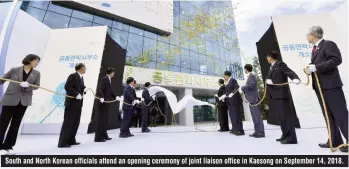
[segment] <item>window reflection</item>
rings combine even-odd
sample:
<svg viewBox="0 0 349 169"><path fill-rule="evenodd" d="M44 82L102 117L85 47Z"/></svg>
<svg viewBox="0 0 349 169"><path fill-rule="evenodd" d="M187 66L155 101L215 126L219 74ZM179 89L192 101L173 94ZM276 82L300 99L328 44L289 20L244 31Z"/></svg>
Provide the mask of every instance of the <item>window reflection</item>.
<svg viewBox="0 0 349 169"><path fill-rule="evenodd" d="M31 1L30 3L29 1L29 6L30 6L46 10L47 9L50 2L48 1Z"/></svg>
<svg viewBox="0 0 349 169"><path fill-rule="evenodd" d="M127 55L131 57L136 57L140 56L141 53L142 55L143 41L143 37L138 35L132 34L133 33L129 34L128 38L127 51Z"/></svg>
<svg viewBox="0 0 349 169"><path fill-rule="evenodd" d="M35 18L40 21L43 21L45 15L45 11L40 9L29 7L27 9L27 13L34 17Z"/></svg>
<svg viewBox="0 0 349 169"><path fill-rule="evenodd" d="M127 45L128 37L128 32L115 29L112 29L112 35L111 35L114 40L123 48L125 49Z"/></svg>
<svg viewBox="0 0 349 169"><path fill-rule="evenodd" d="M191 69L194 70L199 70L199 66L198 53L191 51L190 52L191 65Z"/></svg>
<svg viewBox="0 0 349 169"><path fill-rule="evenodd" d="M144 37L144 44L143 51L143 55L146 55L150 60L155 61L156 61L156 52L157 48L156 50L157 41L149 38Z"/></svg>
<svg viewBox="0 0 349 169"><path fill-rule="evenodd" d="M222 23L218 23L219 27L215 30L208 30L193 39L189 40L187 32L188 28L186 24L196 11L208 11L212 13L220 12L223 7L225 2L199 1L192 1L188 2L180 1L174 1L173 20L174 31L168 38L161 35L128 25L117 20L112 20L92 14L55 5L48 1L33 1L24 3L23 2L22 9L35 18L53 29L71 27L69 28L80 27L101 26L108 25L108 32L115 41L122 47L127 50L127 65L140 66L153 69L158 68L164 70L187 73L215 75L221 76L222 72L226 70L230 61L241 62L236 41L231 39L237 36L234 19L228 19ZM143 64L136 62L136 58L142 55L149 55L151 61L147 63ZM217 30L223 33L226 37L222 36ZM208 63L213 61L215 64Z"/></svg>
<svg viewBox="0 0 349 169"><path fill-rule="evenodd" d="M43 23L47 25L49 27L53 29L58 29L67 28L70 18L64 15L59 14L51 12L48 11L45 16Z"/></svg>
<svg viewBox="0 0 349 169"><path fill-rule="evenodd" d="M84 21L79 19L71 18L71 20L69 24L69 28L85 27L90 27L92 24L92 22Z"/></svg>
<svg viewBox="0 0 349 169"><path fill-rule="evenodd" d="M72 14L72 17L77 18L83 20L92 22L93 20L93 15L83 12L76 10L74 10Z"/></svg>
<svg viewBox="0 0 349 169"><path fill-rule="evenodd" d="M60 6L52 4L52 1L49 5L48 10L53 12L69 16L71 16L72 12L72 9L67 8Z"/></svg>

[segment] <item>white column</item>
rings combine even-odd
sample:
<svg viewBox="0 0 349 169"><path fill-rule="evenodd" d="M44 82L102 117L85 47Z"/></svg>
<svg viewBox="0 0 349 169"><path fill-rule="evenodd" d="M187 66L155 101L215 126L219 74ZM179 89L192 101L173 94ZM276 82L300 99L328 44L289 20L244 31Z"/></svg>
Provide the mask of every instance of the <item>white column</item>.
<svg viewBox="0 0 349 169"><path fill-rule="evenodd" d="M9 10L5 20L4 21L1 31L0 36L0 55L1 57L1 53L2 51L3 45L5 38L6 33L10 22L11 17L14 13L15 8L18 2L18 0L14 0L12 3L12 4Z"/></svg>
<svg viewBox="0 0 349 169"><path fill-rule="evenodd" d="M179 123L180 125L189 126L194 126L193 107L183 109L180 113L179 111ZM179 93L179 100L183 98L183 97L187 95L191 95L193 94L193 90L190 88L185 88L184 90L180 90Z"/></svg>

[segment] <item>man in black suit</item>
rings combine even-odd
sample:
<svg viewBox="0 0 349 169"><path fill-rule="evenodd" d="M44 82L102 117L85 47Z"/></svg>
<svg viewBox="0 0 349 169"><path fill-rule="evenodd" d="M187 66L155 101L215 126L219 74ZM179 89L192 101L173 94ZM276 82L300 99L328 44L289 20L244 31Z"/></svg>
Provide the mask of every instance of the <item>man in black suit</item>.
<svg viewBox="0 0 349 169"><path fill-rule="evenodd" d="M331 41L323 39L323 29L318 26L313 26L310 30L309 34L307 35L307 39L310 43L314 44L312 54L311 62L308 66L308 73L311 73L312 77L312 86L317 96L323 112L324 117L325 115L324 109L319 90L318 85L315 78L315 74L313 72L317 73L320 84L321 90L323 94L326 104L328 115L329 120L331 131L331 136L333 147L337 147L343 143L342 139L341 134L342 133L348 144L348 111L345 98L344 93L342 89L343 84L339 73L338 66L342 63L342 59L340 51L335 43ZM325 148L329 148L329 142L323 144L319 144L320 147ZM340 148L342 152L348 152L348 146Z"/></svg>
<svg viewBox="0 0 349 169"><path fill-rule="evenodd" d="M116 95L113 93L111 85L111 80L114 76L115 70L114 68L107 68L107 74L106 76L102 78L97 87L97 95L100 99L99 109L99 113L97 119L97 129L96 129L94 141L97 142L105 142L106 140L110 140L113 139L109 137L107 133L108 115L110 109L111 103L105 103L105 101L112 101L116 99Z"/></svg>
<svg viewBox="0 0 349 169"><path fill-rule="evenodd" d="M131 117L134 110L134 105L141 102L134 97L134 91L133 86L135 82L134 78L130 77L128 77L126 81L127 85L124 87L123 94L123 98L124 98L122 107L123 111L123 118L121 122L120 130L120 134L119 137L121 138L125 138L135 136L131 134L129 129L131 121Z"/></svg>
<svg viewBox="0 0 349 169"><path fill-rule="evenodd" d="M218 115L220 127L220 130L217 131L224 132L229 131L228 118L228 108L226 104L223 99L220 102L219 98L223 95L226 94L225 89L226 91L226 86L224 85L224 81L223 79L219 79L218 83L220 87L217 94L215 96L216 101L217 105Z"/></svg>
<svg viewBox="0 0 349 169"><path fill-rule="evenodd" d="M133 127L137 128L137 126L141 127L141 117L142 109L140 104L136 104L135 106L134 104L134 109L131 119L130 127L135 126ZM133 89L133 93L134 99L135 97L138 101L142 101L142 99L138 97L137 98L136 92L136 88L137 84L136 80L134 80L134 84L132 85Z"/></svg>
<svg viewBox="0 0 349 169"><path fill-rule="evenodd" d="M238 92L239 86L236 80L231 77L231 72L229 71L225 71L224 74L224 78L228 83L226 86L226 94L222 95L219 99L221 101L225 100L229 110L229 114L232 125L232 129L231 133L237 136L240 136L245 134L244 132L241 114L241 109L242 99L240 93Z"/></svg>
<svg viewBox="0 0 349 169"><path fill-rule="evenodd" d="M76 73L70 74L67 80L65 86L66 94L76 98L71 98L65 97L65 106L64 119L61 130L59 139L58 148L68 148L72 145L79 145L80 143L76 141L75 137L80 123L81 113L82 108L83 104L83 96L88 90L84 84L83 74L86 72L86 68L84 64L80 63L75 66Z"/></svg>
<svg viewBox="0 0 349 169"><path fill-rule="evenodd" d="M271 64L269 72L267 76L266 83L268 84L267 89L269 100L273 106L272 107L276 113L277 117L279 121L282 132L282 137L276 140L284 144L298 144L295 128L294 121L291 111L291 106L289 100L289 95L288 91L289 85L276 86L272 84L279 84L288 82L288 78L292 79L292 83L296 84L300 84L300 80L296 73L289 68L283 61L279 60L279 56L275 51L267 55L267 60L269 64Z"/></svg>
<svg viewBox="0 0 349 169"><path fill-rule="evenodd" d="M148 128L148 117L149 111L151 107L152 104L150 104L154 101L155 95L153 96L154 98L151 97L149 93L149 89L151 84L149 83L151 82L146 82L145 85L145 87L142 93L142 99L144 99L144 101L142 105L142 132L150 132L150 130Z"/></svg>

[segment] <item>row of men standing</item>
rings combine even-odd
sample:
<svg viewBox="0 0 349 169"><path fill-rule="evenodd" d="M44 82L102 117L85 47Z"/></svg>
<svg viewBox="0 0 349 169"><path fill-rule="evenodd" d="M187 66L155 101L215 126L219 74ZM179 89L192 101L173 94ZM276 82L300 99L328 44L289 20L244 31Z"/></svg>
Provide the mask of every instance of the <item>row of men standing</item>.
<svg viewBox="0 0 349 169"><path fill-rule="evenodd" d="M242 109L242 99L240 93L245 92L248 101L253 104L257 103L259 101L259 97L257 85L257 80L256 76L252 74L252 65L245 65L245 72L248 76L247 82L245 86L240 87L235 79L231 78L231 71L224 71L224 80L219 78L219 82L220 87L217 94L215 95L217 106L218 114L220 125L220 132L224 132L229 131L228 118L228 111L232 126L232 130L229 132L238 136L245 135L243 127L242 119L241 115ZM255 131L249 136L251 137L260 138L265 137L264 126L259 107L257 105L256 107L250 106L251 113L254 124ZM227 85L224 85L224 81L228 82Z"/></svg>
<svg viewBox="0 0 349 169"><path fill-rule="evenodd" d="M123 94L123 108L122 106L123 113L123 117L121 123L120 129L120 133L119 137L122 138L126 138L134 136L135 135L131 134L130 129L132 118L132 114L134 114L135 108L138 105L140 105L142 109L142 122L141 124L142 132L146 133L151 131L148 128L148 115L151 107L154 102L156 95L150 96L149 92L150 84L151 83L147 82L145 84L145 88L142 93L142 98L138 98L136 95L135 86L136 86L136 82L134 78L132 77L128 77L126 81L126 86L124 87Z"/></svg>
<svg viewBox="0 0 349 169"><path fill-rule="evenodd" d="M337 147L343 144L342 134L346 140L346 146L339 148L343 152L348 152L348 111L344 94L342 87L343 85L339 72L338 66L342 63L342 59L340 51L336 44L331 41L323 39L323 29L319 26L314 26L309 29L307 36L308 42L314 45L312 52L311 62L307 67L307 73L312 75L312 86L318 98L324 116L325 118L325 106L323 103L321 93L322 93L325 101L329 122L328 124L331 129L331 136L332 144L331 146L329 140L325 143L320 143L319 147L324 148ZM264 137L264 127L259 106L254 106L260 99L258 94L257 81L255 75L251 74L252 70L252 65L245 65L245 71L248 75L247 84L241 87L241 91L237 92L239 87L235 79L230 78L232 73L227 70L224 74L224 79L219 80L220 88L215 98L218 103L218 107L220 124L220 131L229 131L227 110L229 109L229 114L232 125L232 133L236 135L244 135L240 114L241 97L239 93L244 93L248 102L250 103L250 108L254 125L255 132L249 136L256 137ZM288 90L290 85L274 85L277 84L283 84L288 82L289 77L292 83L297 85L301 83L297 74L293 71L282 61L280 56L275 52L268 53L266 58L270 66L266 81L267 87L267 97L269 102L270 108L276 115L279 122L282 133L281 137L275 140L283 144L297 144L298 142L295 129L294 118L291 111L290 98ZM316 79L315 71L319 80L319 85ZM229 83L225 86L224 80Z"/></svg>

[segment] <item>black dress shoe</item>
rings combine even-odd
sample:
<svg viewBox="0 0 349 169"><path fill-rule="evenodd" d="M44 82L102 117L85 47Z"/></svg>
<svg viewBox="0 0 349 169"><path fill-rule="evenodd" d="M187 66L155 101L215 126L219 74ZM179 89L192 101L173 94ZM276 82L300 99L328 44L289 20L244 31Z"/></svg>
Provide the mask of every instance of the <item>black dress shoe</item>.
<svg viewBox="0 0 349 169"><path fill-rule="evenodd" d="M235 133L236 136L240 136L245 135L244 131L238 131Z"/></svg>
<svg viewBox="0 0 349 169"><path fill-rule="evenodd" d="M318 147L325 148L330 148L329 144L327 143L322 143L318 144L320 146Z"/></svg>
<svg viewBox="0 0 349 169"><path fill-rule="evenodd" d="M225 129L221 129L217 131L222 132L227 132L230 131L226 129L224 130Z"/></svg>
<svg viewBox="0 0 349 169"><path fill-rule="evenodd" d="M152 131L148 129L144 129L146 130L142 130L142 133L146 133Z"/></svg>
<svg viewBox="0 0 349 169"><path fill-rule="evenodd" d="M263 134L259 133L255 135L254 138L264 138L265 136L265 134Z"/></svg>
<svg viewBox="0 0 349 169"><path fill-rule="evenodd" d="M82 143L78 142L74 142L76 143L72 143L71 145L80 145Z"/></svg>
<svg viewBox="0 0 349 169"><path fill-rule="evenodd" d="M348 153L348 146L344 146L346 147L341 147L340 150L341 152Z"/></svg>
<svg viewBox="0 0 349 169"><path fill-rule="evenodd" d="M126 135L128 136L126 137L133 137L134 135L130 133Z"/></svg>
<svg viewBox="0 0 349 169"><path fill-rule="evenodd" d="M100 140L96 140L93 142L106 142L106 140L104 139Z"/></svg>
<svg viewBox="0 0 349 169"><path fill-rule="evenodd" d="M64 144L62 145L58 145L58 148L70 148L71 146L72 145Z"/></svg>
<svg viewBox="0 0 349 169"><path fill-rule="evenodd" d="M295 141L282 140L281 143L282 144L297 144L297 142Z"/></svg>
<svg viewBox="0 0 349 169"><path fill-rule="evenodd" d="M254 137L259 133L255 132L254 133L249 135L250 137Z"/></svg>
<svg viewBox="0 0 349 169"><path fill-rule="evenodd" d="M280 138L275 140L278 142L284 141L282 140L284 139Z"/></svg>
<svg viewBox="0 0 349 169"><path fill-rule="evenodd" d="M104 139L106 140L112 140L112 138L108 137L106 138Z"/></svg>

